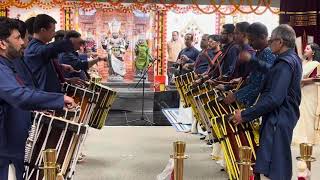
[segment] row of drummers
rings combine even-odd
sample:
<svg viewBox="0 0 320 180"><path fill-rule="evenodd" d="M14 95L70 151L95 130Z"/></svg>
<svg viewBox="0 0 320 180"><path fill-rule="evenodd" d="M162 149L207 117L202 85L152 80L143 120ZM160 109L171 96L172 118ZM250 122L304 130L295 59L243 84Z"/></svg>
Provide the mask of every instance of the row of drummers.
<svg viewBox="0 0 320 180"><path fill-rule="evenodd" d="M196 78L194 71L186 74L175 77L175 83L179 93L182 102L184 103L184 107L191 107L196 121L200 123L201 128L208 133L207 140L214 142L212 154L212 159L217 161L225 167L229 176L229 179L240 179L240 167L239 163L241 160L239 156L240 147L241 148L245 146L250 147L252 154L251 162L255 162L256 158L256 150L259 143L259 127L260 123L259 119L243 124L235 125L230 121L232 117L233 113L236 109L243 109L242 105L236 102L227 105L223 100L227 96L227 92L216 89L215 86L209 83L204 83L200 85L194 85ZM238 83L232 91L236 90L241 86L241 82Z"/></svg>
<svg viewBox="0 0 320 180"><path fill-rule="evenodd" d="M75 171L75 167L79 156L81 147L83 144L88 132L88 127L100 129L105 125L106 118L111 106L115 99L116 92L109 88L101 84L96 80L92 80L86 87L63 83L63 92L68 96L73 97L78 106L72 109L65 109L62 111L36 112L26 145L25 154L26 169L25 176L25 180L42 180L43 178L48 179L47 175L43 170L43 154L42 152L48 149L56 149L56 162L59 166L60 175L61 175L66 179L72 179Z"/></svg>

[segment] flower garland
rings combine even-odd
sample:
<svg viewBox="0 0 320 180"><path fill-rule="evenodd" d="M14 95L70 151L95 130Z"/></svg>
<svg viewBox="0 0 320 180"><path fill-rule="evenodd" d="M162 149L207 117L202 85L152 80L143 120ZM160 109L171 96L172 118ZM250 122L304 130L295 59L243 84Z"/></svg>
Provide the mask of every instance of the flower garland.
<svg viewBox="0 0 320 180"><path fill-rule="evenodd" d="M51 0L48 2L43 2L43 0L30 0L27 2L22 2L22 0L2 0L0 3L0 8L6 8L11 6L15 6L19 8L30 8L37 3L41 8L49 9L55 6L62 6L71 5L75 7L80 7L86 10L101 8L105 8L104 12L105 11L110 11L119 10L125 12L131 12L136 9L137 9L143 12L150 12L156 10L162 10L167 11L171 10L177 13L185 13L191 10L197 13L209 14L218 13L225 15L229 15L233 14L237 11L244 14L248 14L253 13L259 15L263 14L268 10L275 14L280 14L280 9L276 10L271 7L272 0L258 0L257 6L253 8L253 0L247 0L247 4L245 0L240 0L237 2L234 0L229 0L231 7L227 13L224 5L225 0L221 0L220 2L216 2L216 0L210 0L210 4L204 7L200 7L198 0L192 0L192 5L182 6L184 5L178 5L178 0L172 0L168 3L167 0L159 0L160 4L149 3L151 0L134 0L134 3L130 3L130 5L124 5L123 0L106 0L106 2L99 2L96 0L80 0L76 1L58 0ZM248 5L250 10L243 10L242 5ZM261 11L258 11L262 5L262 2L265 7L265 9Z"/></svg>
<svg viewBox="0 0 320 180"><path fill-rule="evenodd" d="M198 10L204 14L211 14L215 12L216 10L217 9L213 9L212 11L206 11L212 9L210 5L207 6L203 9L201 8L197 2L197 0L192 0L192 4L195 5Z"/></svg>
<svg viewBox="0 0 320 180"><path fill-rule="evenodd" d="M51 0L56 4L61 4L67 1L65 0Z"/></svg>
<svg viewBox="0 0 320 180"><path fill-rule="evenodd" d="M211 0L213 1L213 5L217 10L217 12L223 15L230 15L236 12L237 8L235 6L234 9L231 11L226 13L221 11L219 6L216 6L216 4L215 0ZM227 8L222 8L225 9ZM221 7L221 4L220 5Z"/></svg>
<svg viewBox="0 0 320 180"><path fill-rule="evenodd" d="M252 10L250 11L245 11L241 9L241 5L243 5L244 1L245 0L240 0L239 3L240 4L237 4L233 1L235 0L230 0L230 2L237 10L238 11L244 14L249 14L253 12L254 13L259 7L259 3L255 10L250 9ZM250 0L248 0L248 3L251 7L252 5L252 1Z"/></svg>
<svg viewBox="0 0 320 180"><path fill-rule="evenodd" d="M278 11L274 11L271 7L270 4L271 6L272 0L268 0L269 2L268 4L266 0L263 0L264 4L269 10L270 12L276 14L280 14L280 9L279 7Z"/></svg>
<svg viewBox="0 0 320 180"><path fill-rule="evenodd" d="M80 0L80 6L85 9L92 8L96 7L95 6L95 4L96 0L90 0L90 2L88 2L85 0Z"/></svg>
<svg viewBox="0 0 320 180"><path fill-rule="evenodd" d="M4 0L4 3L3 1L3 0L2 0L0 4L0 8L5 8L9 7L12 3L11 1L13 0Z"/></svg>
<svg viewBox="0 0 320 180"><path fill-rule="evenodd" d="M256 12L256 11L262 4L263 0L259 0L257 5L254 9L253 7L253 3L252 0L248 0L249 8L250 6L251 11Z"/></svg>
<svg viewBox="0 0 320 180"><path fill-rule="evenodd" d="M166 9L167 10L171 9L177 6L178 0L174 0L174 2L172 3L167 3L163 1L165 0L159 0L160 2ZM171 5L166 5L169 4Z"/></svg>
<svg viewBox="0 0 320 180"><path fill-rule="evenodd" d="M181 7L177 6L176 8L172 9L170 9L176 13L183 14L189 12L192 8L192 6L191 5L187 5L189 6Z"/></svg>
<svg viewBox="0 0 320 180"><path fill-rule="evenodd" d="M43 9L47 10L51 9L55 6L54 1L44 2L41 0L38 1L38 6L42 8Z"/></svg>
<svg viewBox="0 0 320 180"><path fill-rule="evenodd" d="M38 0L31 0L28 2L23 2L19 0L11 0L12 3L15 4L16 7L21 8L27 9L32 7L34 4L38 2Z"/></svg>
<svg viewBox="0 0 320 180"><path fill-rule="evenodd" d="M107 2L113 6L118 6L124 1L122 0L108 0Z"/></svg>

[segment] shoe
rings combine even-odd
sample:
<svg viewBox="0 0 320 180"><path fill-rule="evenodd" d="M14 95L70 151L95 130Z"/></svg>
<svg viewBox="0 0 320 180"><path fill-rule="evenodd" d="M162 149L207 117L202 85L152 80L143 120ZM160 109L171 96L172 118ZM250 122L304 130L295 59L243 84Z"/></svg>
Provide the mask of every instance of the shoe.
<svg viewBox="0 0 320 180"><path fill-rule="evenodd" d="M205 140L206 136L202 136L201 138L200 136L200 140Z"/></svg>

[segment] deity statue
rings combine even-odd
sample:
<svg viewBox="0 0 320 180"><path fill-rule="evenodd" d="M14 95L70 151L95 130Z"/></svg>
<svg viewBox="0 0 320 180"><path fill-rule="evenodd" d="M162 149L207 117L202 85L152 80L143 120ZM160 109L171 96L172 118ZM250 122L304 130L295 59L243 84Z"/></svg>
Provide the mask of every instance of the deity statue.
<svg viewBox="0 0 320 180"><path fill-rule="evenodd" d="M109 78L109 79L114 80L122 80L126 72L125 67L123 56L125 53L128 47L128 41L125 40L125 38L121 37L119 31L122 23L114 20L113 21L108 23L110 31L112 35L112 37L105 37L104 41L102 43L103 48L107 51L108 55Z"/></svg>
<svg viewBox="0 0 320 180"><path fill-rule="evenodd" d="M149 48L147 43L145 39L140 38L137 43L135 47L135 54L136 56L135 61L136 73L136 77L142 77L143 73L147 68L149 64L151 59L150 60Z"/></svg>

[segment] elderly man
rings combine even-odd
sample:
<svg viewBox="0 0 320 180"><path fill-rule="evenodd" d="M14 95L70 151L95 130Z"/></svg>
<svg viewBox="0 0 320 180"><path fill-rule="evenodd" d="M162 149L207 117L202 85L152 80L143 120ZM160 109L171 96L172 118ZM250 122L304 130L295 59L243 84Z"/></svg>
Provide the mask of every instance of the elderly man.
<svg viewBox="0 0 320 180"><path fill-rule="evenodd" d="M180 73L183 74L188 73L186 72L191 72L193 69L191 65L192 64L195 62L199 54L199 51L194 47L193 43L194 39L194 35L189 33L188 32L185 36L185 42L186 48L185 48L182 50L180 52L177 58L177 64L178 62L181 66Z"/></svg>
<svg viewBox="0 0 320 180"><path fill-rule="evenodd" d="M284 180L290 180L292 176L292 163L290 146L292 138L293 130L300 116L299 110L299 106L301 99L301 90L300 85L302 70L301 61L297 54L294 52L296 35L294 30L288 25L281 25L273 30L270 41L269 41L272 52L278 55L272 68L268 71L259 100L254 106L250 107L243 111L236 110L233 120L235 124L251 121L261 116L262 116L262 123L260 129L260 145L257 151L257 157L255 169L255 173L264 175L261 179ZM258 68L261 70L265 70L268 68Z"/></svg>

